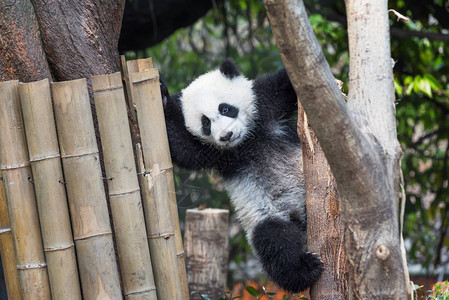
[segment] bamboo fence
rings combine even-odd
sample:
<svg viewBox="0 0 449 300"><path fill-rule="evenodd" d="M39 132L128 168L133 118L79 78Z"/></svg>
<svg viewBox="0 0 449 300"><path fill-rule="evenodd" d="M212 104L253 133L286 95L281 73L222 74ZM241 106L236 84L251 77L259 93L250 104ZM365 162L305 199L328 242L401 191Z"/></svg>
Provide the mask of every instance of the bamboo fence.
<svg viewBox="0 0 449 300"><path fill-rule="evenodd" d="M57 137L48 78L37 82L19 84L19 90L29 154L32 170L42 234L45 255L47 260L52 299L81 299L81 292L79 282L77 266L66 195L65 186L60 183L64 180L63 176Z"/></svg>
<svg viewBox="0 0 449 300"><path fill-rule="evenodd" d="M0 183L0 255L2 259L2 263L8 299L21 299L20 283L16 266L15 254L9 218L6 198L3 180L1 180Z"/></svg>
<svg viewBox="0 0 449 300"><path fill-rule="evenodd" d="M114 224L114 229L125 296L126 299L156 299L156 289L153 276L148 242L146 236L145 222L141 200L139 184L137 177L130 131L127 114L125 100L120 73L91 77L102 145L106 174L108 181L110 205Z"/></svg>
<svg viewBox="0 0 449 300"><path fill-rule="evenodd" d="M49 283L37 211L34 187L31 181L32 177L30 164L22 119L17 87L18 81L0 82L0 152L2 176L5 184L10 222L14 244L16 261L23 299L51 299Z"/></svg>
<svg viewBox="0 0 449 300"><path fill-rule="evenodd" d="M91 78L102 146L106 177L102 174L86 79L54 83L45 80L19 85L18 81L0 82L0 159L2 174L0 185L0 248L9 299L161 299L189 299L184 253L180 231L174 187L173 174L160 92L158 71L152 68L151 58L123 63L125 67L126 101L120 74L96 76ZM130 112L139 117L141 137L143 148L137 147L138 171L136 166L127 114L127 105ZM109 208L105 191L107 181L109 196ZM114 224L114 241L110 223Z"/></svg>
<svg viewBox="0 0 449 300"><path fill-rule="evenodd" d="M122 299L120 284L113 242L108 209L103 183L98 150L87 87L86 78L51 84L53 95L55 115L69 203L74 237L77 253L79 271L84 299Z"/></svg>

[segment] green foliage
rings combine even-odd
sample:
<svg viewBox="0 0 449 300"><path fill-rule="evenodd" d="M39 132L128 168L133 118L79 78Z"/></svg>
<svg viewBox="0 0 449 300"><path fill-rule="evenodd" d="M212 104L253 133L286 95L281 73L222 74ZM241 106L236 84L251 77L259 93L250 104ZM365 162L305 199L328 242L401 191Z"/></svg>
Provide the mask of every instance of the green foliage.
<svg viewBox="0 0 449 300"><path fill-rule="evenodd" d="M424 287L414 284L413 288L414 292L412 298L412 299L441 300L449 300L449 289L448 281L446 281L442 283L441 282L437 283L433 286L432 290L429 290L425 293L422 288ZM422 295L419 298L418 292Z"/></svg>
<svg viewBox="0 0 449 300"><path fill-rule="evenodd" d="M404 39L392 39L392 56L397 61L394 69L395 75L395 88L398 100L397 107L398 137L404 152L402 163L407 196L404 234L412 243L408 250L409 261L420 264L429 271L441 263L441 253L449 248L449 242L446 229L448 225L449 209L448 168L449 108L449 84L448 80L449 68L448 62L449 48L445 42L414 37ZM420 30L436 33L442 31L438 22L429 24L428 18L417 19L410 10L404 9L405 4L401 1L393 1L393 8L400 10L412 20L400 26L409 30Z"/></svg>
<svg viewBox="0 0 449 300"><path fill-rule="evenodd" d="M432 291L428 291L429 294L428 299L437 300L449 300L448 281L447 281L444 283L446 288L443 288L441 284L442 283L435 284Z"/></svg>

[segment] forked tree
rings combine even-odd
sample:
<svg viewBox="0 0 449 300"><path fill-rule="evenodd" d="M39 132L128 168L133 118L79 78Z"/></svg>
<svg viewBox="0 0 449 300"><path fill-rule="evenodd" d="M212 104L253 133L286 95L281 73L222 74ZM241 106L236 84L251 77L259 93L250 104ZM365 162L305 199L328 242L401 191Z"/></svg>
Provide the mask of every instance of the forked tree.
<svg viewBox="0 0 449 300"><path fill-rule="evenodd" d="M298 96L335 176L341 200L340 204L344 226L344 241L349 273L349 299L407 299L409 281L398 218L398 201L400 197L401 172L400 163L402 152L397 139L392 66L391 60L387 0L378 1L362 0L346 0L350 62L348 101L343 98L310 25L303 2L299 0L264 0L274 35L284 64ZM327 286L319 286L320 290Z"/></svg>

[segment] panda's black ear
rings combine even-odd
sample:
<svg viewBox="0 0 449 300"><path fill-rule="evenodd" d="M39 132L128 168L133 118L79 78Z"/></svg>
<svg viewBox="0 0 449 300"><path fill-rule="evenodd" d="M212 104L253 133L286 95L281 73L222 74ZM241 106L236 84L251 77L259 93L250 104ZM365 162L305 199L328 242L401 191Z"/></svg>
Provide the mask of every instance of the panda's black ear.
<svg viewBox="0 0 449 300"><path fill-rule="evenodd" d="M240 73L237 67L232 59L228 58L224 60L220 66L219 70L224 76L230 79L240 76Z"/></svg>

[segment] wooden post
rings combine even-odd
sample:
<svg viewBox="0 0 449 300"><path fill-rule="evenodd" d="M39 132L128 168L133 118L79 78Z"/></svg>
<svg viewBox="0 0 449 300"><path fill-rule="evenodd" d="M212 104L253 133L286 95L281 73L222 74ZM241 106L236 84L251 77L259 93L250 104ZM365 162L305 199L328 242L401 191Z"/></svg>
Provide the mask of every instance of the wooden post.
<svg viewBox="0 0 449 300"><path fill-rule="evenodd" d="M145 222L141 200L139 184L137 177L130 131L125 100L120 72L109 75L100 75L91 77L99 127L108 186L110 203L119 258L120 269L126 299L156 299L156 288L154 284L151 261L145 226Z"/></svg>
<svg viewBox="0 0 449 300"><path fill-rule="evenodd" d="M0 150L1 168L6 191L8 206L20 283L24 299L51 299L51 297L39 223L31 171L17 89L18 81L0 82Z"/></svg>
<svg viewBox="0 0 449 300"><path fill-rule="evenodd" d="M318 280L314 283L310 289L310 293L311 299L338 299L343 300L348 299L349 295L348 284L348 274L344 244L344 229L341 218L341 214L339 206L339 195L337 189L336 182L326 158L314 133L309 125L304 111L298 100L298 134L300 138L303 156L303 166L306 190L308 239L307 241L309 251L317 253L324 262L324 270Z"/></svg>
<svg viewBox="0 0 449 300"><path fill-rule="evenodd" d="M218 299L225 296L228 260L229 252L229 211L224 209L207 209L203 210L193 209L188 209L186 216L186 223L184 238L186 253L187 272L189 288L192 295L191 299L204 299L199 295L207 295L209 299Z"/></svg>
<svg viewBox="0 0 449 300"><path fill-rule="evenodd" d="M145 166L145 170L152 173L153 178L161 177L155 181L160 181L166 182L167 191L160 191L163 195L156 199L161 202L168 193L171 215L171 223L174 230L177 260L178 272L180 279L178 289L180 294L180 298L188 299L189 296L186 276L185 261L185 255L182 243L181 231L180 230L173 175L173 166L171 160L161 97L158 70L154 69L148 71L131 74L131 78L137 110Z"/></svg>
<svg viewBox="0 0 449 300"><path fill-rule="evenodd" d="M83 299L122 299L111 228L101 169L86 81L86 79L80 79L71 81L51 83L52 88L57 129L71 215L73 232L76 248L83 295Z"/></svg>
<svg viewBox="0 0 449 300"><path fill-rule="evenodd" d="M48 266L48 271L52 295L52 299L81 299L81 294L75 253L65 188L60 182L64 180L62 170L50 92L50 88L48 78L34 83L19 84L19 91L28 146L28 150L32 169L45 254Z"/></svg>
<svg viewBox="0 0 449 300"><path fill-rule="evenodd" d="M18 271L16 267L16 261L14 248L12 235L11 231L9 218L6 198L3 180L3 178L0 182L0 254L2 261L3 270L8 299L22 299L19 280Z"/></svg>

